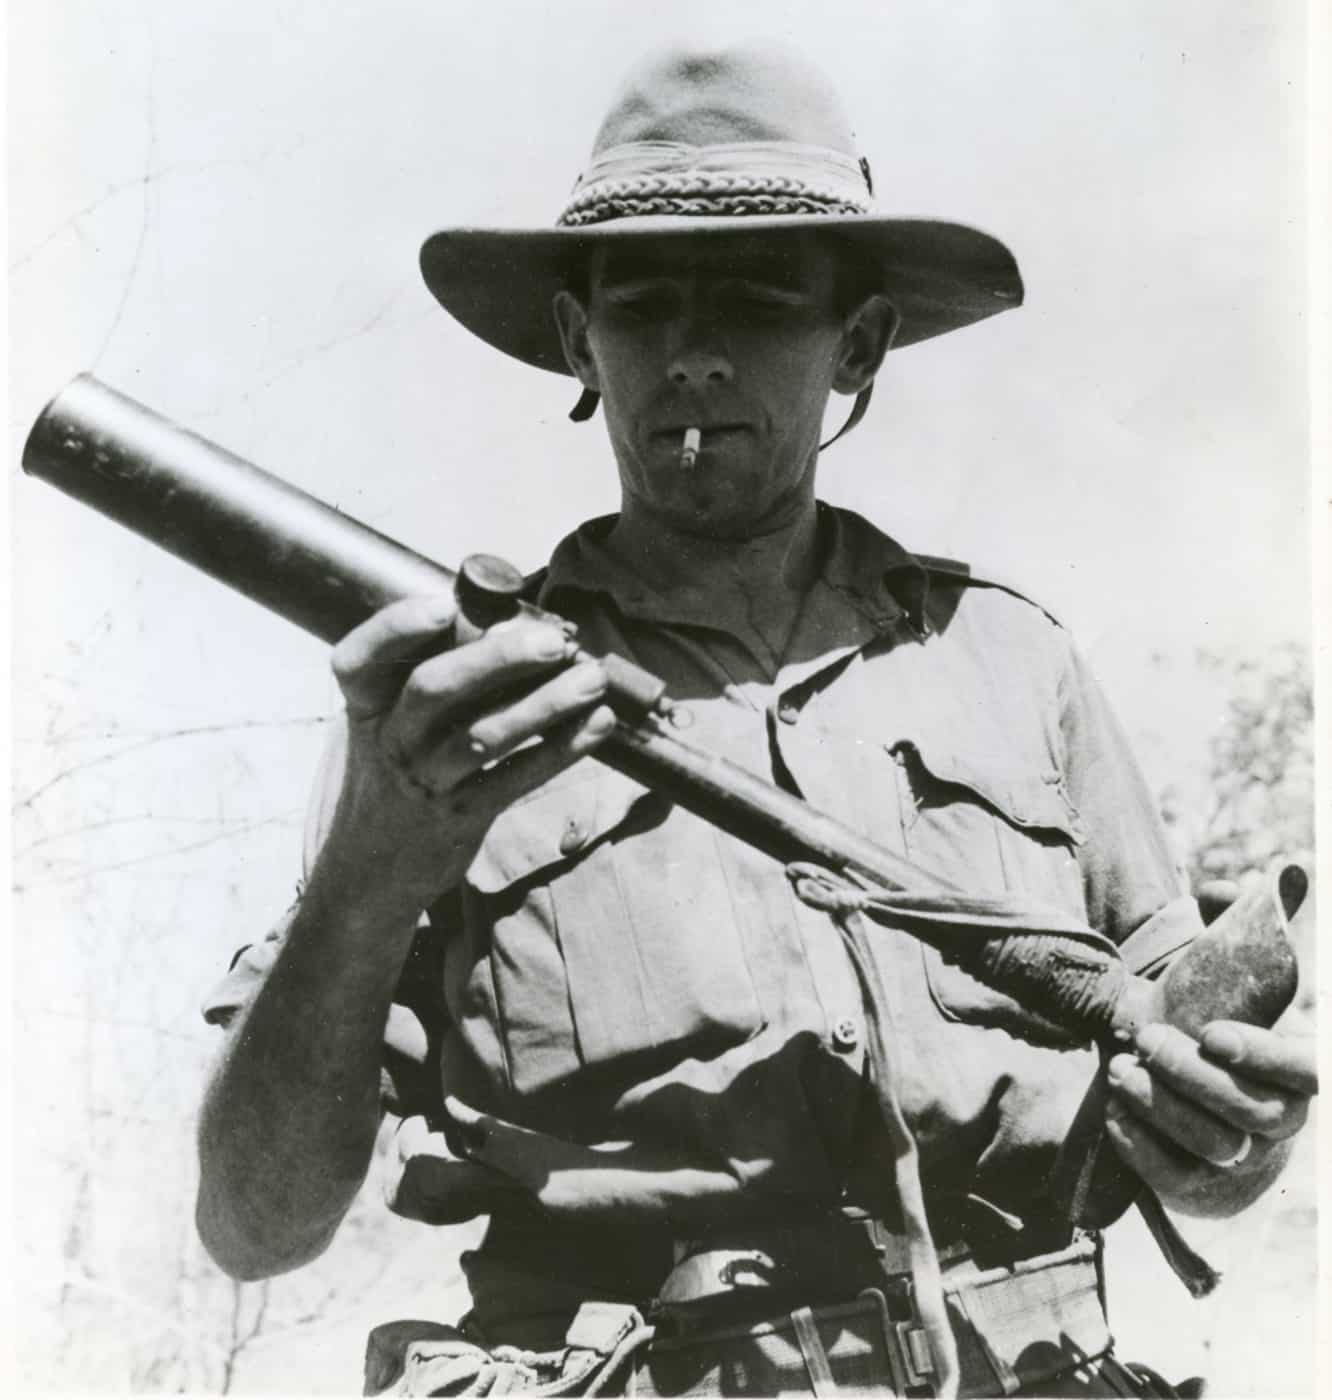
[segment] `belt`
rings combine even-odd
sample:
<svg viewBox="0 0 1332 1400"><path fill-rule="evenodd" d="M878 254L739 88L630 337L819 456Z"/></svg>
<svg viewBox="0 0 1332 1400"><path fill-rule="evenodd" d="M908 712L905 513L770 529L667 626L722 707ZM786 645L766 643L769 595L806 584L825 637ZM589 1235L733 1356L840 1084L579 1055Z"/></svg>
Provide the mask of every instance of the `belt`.
<svg viewBox="0 0 1332 1400"><path fill-rule="evenodd" d="M578 1309L559 1348L539 1355L510 1345L486 1346L476 1332L413 1322L386 1323L372 1334L367 1354L367 1394L559 1394L628 1393L643 1396L746 1394L829 1396L843 1394L915 1396L934 1394L935 1369L925 1334L912 1320L909 1278L889 1276L845 1302L785 1304L774 1289L759 1290L769 1306L766 1316L716 1325L679 1326L669 1314L647 1320L632 1304L586 1302ZM1080 1381L1106 1369L1122 1378L1117 1388L1086 1393L1145 1394L1118 1370L1101 1301L1099 1244L1082 1238L1067 1249L996 1269L980 1270L964 1257L948 1268L943 1291L958 1350L961 1398L1003 1395L1077 1373Z"/></svg>
<svg viewBox="0 0 1332 1400"><path fill-rule="evenodd" d="M883 1287L886 1279L909 1279L909 1256L905 1237L856 1207L838 1212L806 1219L793 1224L732 1232L712 1232L704 1239L676 1239L673 1246L675 1266L657 1292L652 1315L687 1325L694 1314L714 1319L771 1307L775 1299L795 1298L829 1304L854 1298L867 1288ZM971 1257L966 1243L951 1240L935 1246L945 1272L966 1265Z"/></svg>
<svg viewBox="0 0 1332 1400"><path fill-rule="evenodd" d="M745 1393L790 1394L891 1393L900 1396L933 1394L934 1366L926 1335L914 1322L907 1275L862 1290L850 1301L772 1311L761 1319L710 1327L658 1325L652 1344L635 1358L635 1393L646 1396L726 1393L724 1384L743 1377ZM966 1257L958 1257L945 1273L944 1294L958 1349L961 1397L1002 1396L1070 1372L1114 1364L1109 1357L1112 1342L1102 1305L1098 1241L1084 1237L1066 1249L1003 1267L981 1271Z"/></svg>

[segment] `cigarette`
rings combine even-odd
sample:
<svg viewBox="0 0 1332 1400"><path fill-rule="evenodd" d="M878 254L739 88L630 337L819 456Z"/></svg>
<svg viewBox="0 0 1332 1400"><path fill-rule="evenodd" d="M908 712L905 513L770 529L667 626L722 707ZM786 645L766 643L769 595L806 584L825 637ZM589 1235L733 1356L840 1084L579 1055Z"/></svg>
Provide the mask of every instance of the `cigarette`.
<svg viewBox="0 0 1332 1400"><path fill-rule="evenodd" d="M701 430L695 426L686 429L684 433L679 465L683 470L688 470L694 467L701 445Z"/></svg>

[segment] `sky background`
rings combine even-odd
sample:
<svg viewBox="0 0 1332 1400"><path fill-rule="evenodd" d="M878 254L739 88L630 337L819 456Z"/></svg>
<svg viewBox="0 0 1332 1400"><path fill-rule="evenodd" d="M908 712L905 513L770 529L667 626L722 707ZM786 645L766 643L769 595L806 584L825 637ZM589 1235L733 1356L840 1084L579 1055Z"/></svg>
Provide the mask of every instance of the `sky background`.
<svg viewBox="0 0 1332 1400"><path fill-rule="evenodd" d="M1304 190L1305 46L1302 5L1204 0L702 3L509 3L10 0L10 472L31 419L71 375L86 370L445 563L484 549L533 568L580 519L616 508L615 476L600 424L570 425L574 382L502 359L438 311L415 270L421 239L450 222L549 223L564 201L620 73L654 42L770 35L803 47L841 87L884 210L975 223L1015 249L1028 290L1023 309L888 357L868 420L827 455L820 494L867 514L910 548L962 558L1029 591L1071 626L1113 696L1154 780L1199 763L1225 700L1191 662L1197 648L1256 655L1309 634ZM145 1189L179 1194L190 1170L186 1144L142 1157L154 1130L186 1121L206 1043L194 1010L213 974L287 904L297 875L301 807L334 694L324 648L35 482L13 475L15 831L21 1033L55 1068L19 1099L53 1150L29 1163L35 1203L23 1240L46 1307L68 1286L69 1220L78 1203L77 1140L93 1115L124 1107L114 1076L141 1087L162 1069L165 1026L180 1081L170 1101L149 1097L106 1210L135 1211ZM116 1023L115 1071L93 1030L101 1015ZM104 1269L127 1268L123 1233L112 1228Z"/></svg>

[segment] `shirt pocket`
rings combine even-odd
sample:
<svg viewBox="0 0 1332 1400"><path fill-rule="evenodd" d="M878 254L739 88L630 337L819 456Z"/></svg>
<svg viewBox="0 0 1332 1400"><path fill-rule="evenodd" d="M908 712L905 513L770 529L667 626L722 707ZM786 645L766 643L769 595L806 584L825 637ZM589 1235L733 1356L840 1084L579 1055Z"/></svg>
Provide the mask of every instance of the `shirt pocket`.
<svg viewBox="0 0 1332 1400"><path fill-rule="evenodd" d="M512 1087L522 1093L551 1085L584 1068L622 1062L639 1077L686 1054L706 1056L742 1042L762 1030L764 1023L718 843L727 839L705 822L612 770L581 771L570 781L559 781L497 818L467 880L485 899L490 925L488 960L498 1030Z"/></svg>
<svg viewBox="0 0 1332 1400"><path fill-rule="evenodd" d="M1078 851L1085 834L1079 816L1068 799L1057 768L964 752L926 738L898 740L888 746L897 767L904 839L907 855L970 893L1023 895L1085 917ZM920 945L932 1002L944 1019L1001 1028L1043 1043L1072 1044L1077 1039L945 959L935 948Z"/></svg>

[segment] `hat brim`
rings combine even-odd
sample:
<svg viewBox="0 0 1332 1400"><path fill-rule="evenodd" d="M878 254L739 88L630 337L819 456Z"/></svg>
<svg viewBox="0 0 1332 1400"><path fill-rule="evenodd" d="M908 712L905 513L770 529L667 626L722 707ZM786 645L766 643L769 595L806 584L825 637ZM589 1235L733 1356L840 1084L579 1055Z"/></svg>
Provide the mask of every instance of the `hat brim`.
<svg viewBox="0 0 1332 1400"><path fill-rule="evenodd" d="M437 232L421 247L420 264L426 284L439 303L467 329L503 353L545 370L568 374L552 310L553 299L594 249L616 240L668 239L738 233L784 237L798 231L817 230L880 269L882 287L901 316L894 349L950 332L1022 304L1023 288L1015 258L1002 242L965 224L874 215L789 215L695 218L664 215L618 219L585 227L531 230L504 228L458 228Z"/></svg>

